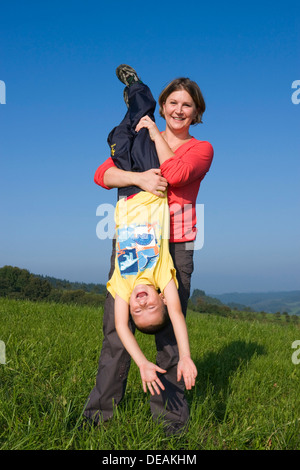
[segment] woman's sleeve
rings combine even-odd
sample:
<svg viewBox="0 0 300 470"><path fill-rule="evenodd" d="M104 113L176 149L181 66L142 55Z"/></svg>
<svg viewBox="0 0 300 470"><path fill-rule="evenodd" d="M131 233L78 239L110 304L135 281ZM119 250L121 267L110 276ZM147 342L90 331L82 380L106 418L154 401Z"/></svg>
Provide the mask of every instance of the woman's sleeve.
<svg viewBox="0 0 300 470"><path fill-rule="evenodd" d="M109 157L105 162L98 167L95 173L94 178L94 182L105 189L112 189L104 184L103 179L104 179L104 175L107 170L115 165L111 157Z"/></svg>
<svg viewBox="0 0 300 470"><path fill-rule="evenodd" d="M179 154L166 160L160 167L162 176L166 178L169 184L176 187L183 186L192 182L197 179L202 179L209 170L212 162L214 152L211 143L204 141L200 141L181 155Z"/></svg>

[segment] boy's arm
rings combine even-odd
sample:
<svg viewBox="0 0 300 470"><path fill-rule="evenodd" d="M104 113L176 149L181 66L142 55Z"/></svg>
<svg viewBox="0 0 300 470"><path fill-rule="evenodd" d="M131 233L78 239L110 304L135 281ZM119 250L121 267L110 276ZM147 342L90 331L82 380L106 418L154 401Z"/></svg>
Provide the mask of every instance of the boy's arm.
<svg viewBox="0 0 300 470"><path fill-rule="evenodd" d="M147 360L140 348L135 338L128 325L129 315L129 306L127 302L117 295L115 297L115 324L118 335L123 345L139 368L142 380L144 392L147 392L147 387L152 395L154 395L153 387L157 394L160 394L159 388L163 389L165 388L155 372L165 373L166 371L160 368L156 365Z"/></svg>
<svg viewBox="0 0 300 470"><path fill-rule="evenodd" d="M179 354L179 361L177 371L177 379L180 380L182 375L187 389L191 389L191 387L195 385L195 379L197 375L197 370L190 356L190 349L187 328L185 319L182 311L177 288L173 279L167 284L164 290L164 296L166 300L169 315L174 331L178 346Z"/></svg>

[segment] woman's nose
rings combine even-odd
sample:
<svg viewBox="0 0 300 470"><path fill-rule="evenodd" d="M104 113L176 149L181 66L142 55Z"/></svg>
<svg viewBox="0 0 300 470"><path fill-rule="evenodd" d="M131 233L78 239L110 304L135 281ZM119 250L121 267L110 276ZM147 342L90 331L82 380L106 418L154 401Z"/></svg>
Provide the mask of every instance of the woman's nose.
<svg viewBox="0 0 300 470"><path fill-rule="evenodd" d="M176 109L176 113L178 114L182 114L182 106L181 105L177 105Z"/></svg>

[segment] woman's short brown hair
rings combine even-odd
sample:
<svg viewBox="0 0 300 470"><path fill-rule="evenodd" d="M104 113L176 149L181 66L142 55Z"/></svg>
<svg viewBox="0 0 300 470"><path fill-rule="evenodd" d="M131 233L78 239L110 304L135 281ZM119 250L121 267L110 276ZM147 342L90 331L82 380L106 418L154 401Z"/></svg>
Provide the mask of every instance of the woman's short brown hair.
<svg viewBox="0 0 300 470"><path fill-rule="evenodd" d="M180 90L184 90L188 92L193 100L195 104L197 111L197 115L191 124L202 123L202 116L206 108L205 101L203 97L202 93L197 83L187 78L182 78L175 79L168 84L163 90L160 95L158 100L160 108L159 109L159 114L164 118L163 106L167 99L170 94L176 91Z"/></svg>

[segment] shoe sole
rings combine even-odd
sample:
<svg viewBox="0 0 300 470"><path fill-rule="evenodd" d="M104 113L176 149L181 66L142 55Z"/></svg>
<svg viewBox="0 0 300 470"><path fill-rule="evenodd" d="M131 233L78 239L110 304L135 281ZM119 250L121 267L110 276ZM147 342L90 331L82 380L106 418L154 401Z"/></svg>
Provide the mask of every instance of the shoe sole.
<svg viewBox="0 0 300 470"><path fill-rule="evenodd" d="M137 80L134 81L138 81L139 80L136 72L132 67L126 64L122 64L118 66L116 70L116 74L119 80L127 86L129 86L129 82L127 80L128 76L135 76Z"/></svg>

